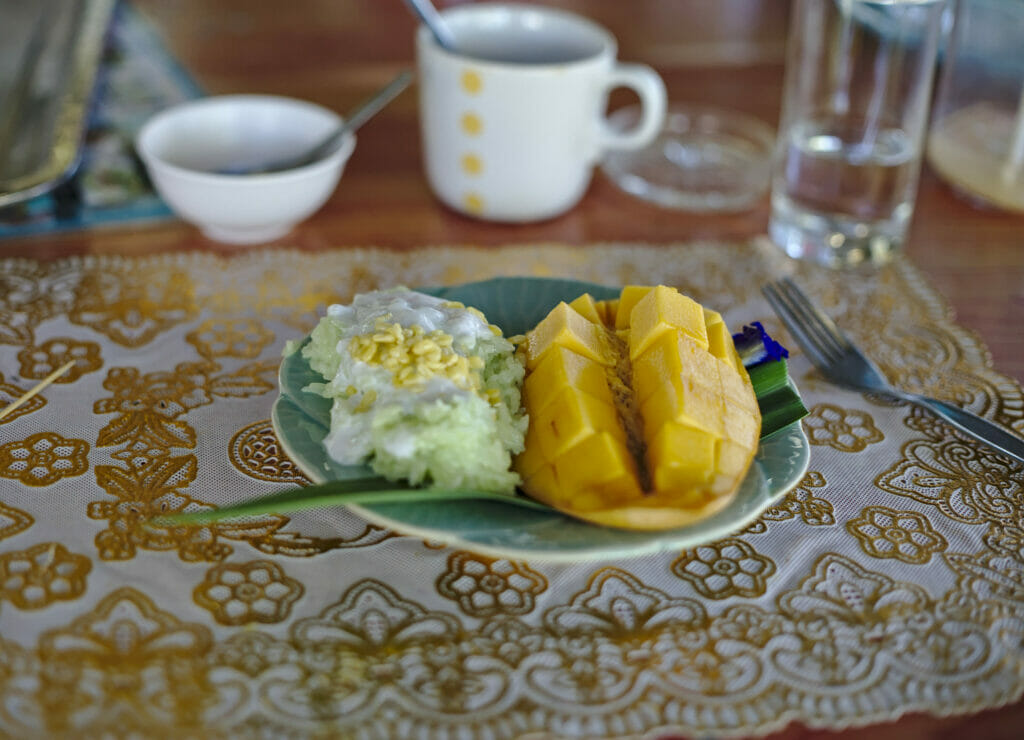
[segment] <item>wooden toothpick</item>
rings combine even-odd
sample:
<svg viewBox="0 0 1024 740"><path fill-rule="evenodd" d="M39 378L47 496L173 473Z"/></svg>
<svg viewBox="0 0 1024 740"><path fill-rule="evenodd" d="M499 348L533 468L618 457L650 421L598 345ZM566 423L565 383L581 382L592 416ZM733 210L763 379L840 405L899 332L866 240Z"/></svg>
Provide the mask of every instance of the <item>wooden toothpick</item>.
<svg viewBox="0 0 1024 740"><path fill-rule="evenodd" d="M36 395L68 371L75 364L75 360L71 360L52 372L20 397L3 408L0 412L0 419L2 419Z"/></svg>

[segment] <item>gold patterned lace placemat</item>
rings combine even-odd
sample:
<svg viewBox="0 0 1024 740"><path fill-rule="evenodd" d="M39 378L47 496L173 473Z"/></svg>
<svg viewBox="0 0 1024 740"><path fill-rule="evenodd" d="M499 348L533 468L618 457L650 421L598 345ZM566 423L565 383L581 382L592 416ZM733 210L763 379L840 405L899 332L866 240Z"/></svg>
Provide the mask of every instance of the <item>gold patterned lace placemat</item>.
<svg viewBox="0 0 1024 740"><path fill-rule="evenodd" d="M765 277L792 273L900 386L952 400L1024 433L1024 399L1019 384L992 371L979 339L954 324L946 306L906 261L870 276L837 276L793 264L758 244L531 246L484 249L250 251L229 259L204 254L0 261L0 407L71 358L72 371L0 423L0 737L342 737L379 738L650 737L673 733L722 736L764 733L796 720L818 727L837 728L890 719L908 711L964 713L1016 700L1024 688L1024 470L917 409L831 386L813 373L756 289ZM500 560L383 530L344 510L262 518L258 523L171 530L143 525L150 516L198 501L216 505L305 482L280 450L269 422L282 344L307 332L325 305L377 287L435 285L520 274L564 276L610 284L667 283L722 311L732 327L758 319L795 351L790 366L811 412L803 423L812 446L810 470L798 486L754 525L707 546L633 559L569 564Z"/></svg>

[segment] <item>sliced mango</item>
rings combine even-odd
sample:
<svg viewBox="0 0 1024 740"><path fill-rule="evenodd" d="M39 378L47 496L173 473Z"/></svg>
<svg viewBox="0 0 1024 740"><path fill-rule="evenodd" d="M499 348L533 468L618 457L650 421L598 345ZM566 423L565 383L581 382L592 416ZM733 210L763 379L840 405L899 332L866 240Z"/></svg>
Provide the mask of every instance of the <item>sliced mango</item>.
<svg viewBox="0 0 1024 740"><path fill-rule="evenodd" d="M719 438L706 430L670 421L660 428L648 448L648 456L654 471L654 490L701 490L716 473L716 446Z"/></svg>
<svg viewBox="0 0 1024 740"><path fill-rule="evenodd" d="M604 366L587 357L557 345L547 352L523 382L523 395L529 398L523 402L536 413L545 408L560 391L568 387L574 388L604 401L611 406L615 405L610 391Z"/></svg>
<svg viewBox="0 0 1024 740"><path fill-rule="evenodd" d="M524 480L531 478L544 466L550 467L553 457L549 450L538 436L538 425L532 424L528 428L524 440L524 449L514 458L514 467Z"/></svg>
<svg viewBox="0 0 1024 740"><path fill-rule="evenodd" d="M596 301L588 294L558 306L529 334L522 345L527 371L522 398L531 419L524 450L513 464L523 478L525 492L573 516L608 526L652 530L683 526L710 516L728 504L746 476L758 445L761 419L756 397L722 316L667 286L625 286L617 300Z"/></svg>
<svg viewBox="0 0 1024 740"><path fill-rule="evenodd" d="M573 300L568 305L589 321L595 324L604 324L604 319L600 314L595 300L588 292Z"/></svg>
<svg viewBox="0 0 1024 740"><path fill-rule="evenodd" d="M686 375L678 375L666 379L648 398L640 408L644 421L644 436L649 445L662 427L671 422L702 429L720 439L724 434L725 403L718 388L709 387Z"/></svg>
<svg viewBox="0 0 1024 740"><path fill-rule="evenodd" d="M560 484L564 489L571 492L574 500L583 503L584 496L592 500L585 501L588 508L601 508L611 502L623 502L641 495L635 461L618 435L606 431L591 436L571 449L553 464ZM598 495L587 497L588 493Z"/></svg>
<svg viewBox="0 0 1024 740"><path fill-rule="evenodd" d="M749 462L748 446L739 444L728 439L722 439L716 447L716 470L726 476L736 477L744 473Z"/></svg>
<svg viewBox="0 0 1024 740"><path fill-rule="evenodd" d="M630 359L634 361L656 340L665 332L675 334L681 332L697 342L706 351L708 347L708 339L703 310L699 304L674 289L658 285L634 305L629 322L629 337Z"/></svg>
<svg viewBox="0 0 1024 740"><path fill-rule="evenodd" d="M534 470L530 476L524 476L523 489L531 491L531 496L557 509L565 511L570 507L569 497L572 492L564 490L558 483L552 464L546 464ZM516 459L521 459L521 455Z"/></svg>
<svg viewBox="0 0 1024 740"><path fill-rule="evenodd" d="M531 421L530 428L536 427L536 441L548 450L548 457L556 461L572 447L594 434L605 432L612 434L625 443L625 432L619 423L615 408L601 400L584 392L579 392L572 388L563 388L546 407L536 412Z"/></svg>
<svg viewBox="0 0 1024 740"><path fill-rule="evenodd" d="M717 321L711 320L706 325L708 348L711 354L715 357L726 362L736 370L741 366L733 343L731 334L720 316L713 314L717 317Z"/></svg>
<svg viewBox="0 0 1024 740"><path fill-rule="evenodd" d="M630 326L632 311L636 304L646 296L653 288L653 286L643 286L629 285L622 288L616 309L614 329L628 329Z"/></svg>
<svg viewBox="0 0 1024 740"><path fill-rule="evenodd" d="M602 319L602 323L607 327L614 327L619 303L618 299L601 300L597 304L598 312Z"/></svg>
<svg viewBox="0 0 1024 740"><path fill-rule="evenodd" d="M760 415L743 408L738 404L727 401L724 410L723 419L722 436L747 448L756 448L759 440L760 432Z"/></svg>
<svg viewBox="0 0 1024 740"><path fill-rule="evenodd" d="M754 411L758 406L756 395L750 392L752 386L741 361L737 357L736 363L739 367L738 371L733 364L715 358L719 369L719 382L721 383L723 396L734 404L750 412Z"/></svg>
<svg viewBox="0 0 1024 740"><path fill-rule="evenodd" d="M626 504L580 511L561 508L564 513L601 525L624 529L654 531L682 527L694 524L715 514L727 506L733 498L734 492L726 491L709 496L699 489L687 489L681 492L667 492L656 491L648 492Z"/></svg>
<svg viewBox="0 0 1024 740"><path fill-rule="evenodd" d="M527 371L532 371L548 351L557 346L564 347L602 364L608 364L612 361L603 345L601 328L583 317L566 303L560 302L526 337L525 346L525 358Z"/></svg>
<svg viewBox="0 0 1024 740"><path fill-rule="evenodd" d="M647 350L632 363L633 390L638 401L643 404L668 378L684 376L711 389L716 389L722 385L720 361L701 349L690 337L674 333L665 333L649 345Z"/></svg>

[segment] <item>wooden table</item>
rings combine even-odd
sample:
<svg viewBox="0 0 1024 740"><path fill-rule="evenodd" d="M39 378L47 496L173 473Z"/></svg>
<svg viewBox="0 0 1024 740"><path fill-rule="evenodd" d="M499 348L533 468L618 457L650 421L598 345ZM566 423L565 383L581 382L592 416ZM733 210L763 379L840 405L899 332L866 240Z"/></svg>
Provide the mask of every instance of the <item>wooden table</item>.
<svg viewBox="0 0 1024 740"><path fill-rule="evenodd" d="M415 92L408 91L360 132L358 147L334 196L323 209L281 242L309 251L339 246L377 246L402 250L424 245L461 244L492 245L546 241L581 245L609 241L655 243L746 240L766 232L768 199L740 214L702 215L658 208L625 195L599 173L583 202L566 216L544 223L509 227L478 222L446 210L430 195L421 170ZM414 21L400 0L292 0L288 4L261 0L136 0L136 5L158 26L171 50L209 93L260 92L306 98L343 112L412 62ZM610 28L620 39L620 58L650 63L664 76L671 100L707 102L747 112L774 124L778 116L788 1L784 0L674 0L670 4L659 0L563 0L549 3L586 13ZM1024 335L1019 322L1024 313L1024 216L979 209L959 197L925 166L907 254L955 310L959 323L980 334L990 349L995 370L1024 379ZM204 240L190 225L171 223L10 240L0 244L0 256L57 257L61 255L103 253L134 255L180 250L206 250L229 254L233 249ZM946 720L913 715L892 726L849 731L848 736L916 738L958 736L969 727L977 737L1011 737L1024 721L1024 702L975 717ZM793 726L779 737L825 736Z"/></svg>
<svg viewBox="0 0 1024 740"><path fill-rule="evenodd" d="M428 244L499 244L542 241L583 244L601 241L682 242L697 240L741 240L765 233L768 215L767 197L746 213L723 215L700 215L655 207L624 194L599 173L583 202L567 215L541 224L510 226L477 222L446 210L430 194L421 170L415 91L408 91L360 132L358 147L332 200L285 240L306 250L341 245L371 245L399 249ZM285 6L275 2L227 0L138 1L137 5L157 24L172 50L209 93L262 92L301 97L344 111L412 62L414 21L400 0L294 0ZM588 14L612 29L620 40L620 59L648 62L664 76L671 100L701 101L744 111L774 124L778 115L788 2L784 0L726 0L712 4L695 0L619 2L615 0L563 0L553 4ZM996 370L1024 379L1024 334L1013 319L1024 312L1024 216L979 209L960 198L925 165L907 252L957 313L959 323L979 333L990 348ZM50 256L72 253L142 253L181 249L230 250L203 239L187 225L176 224L10 241L0 244L0 254Z"/></svg>

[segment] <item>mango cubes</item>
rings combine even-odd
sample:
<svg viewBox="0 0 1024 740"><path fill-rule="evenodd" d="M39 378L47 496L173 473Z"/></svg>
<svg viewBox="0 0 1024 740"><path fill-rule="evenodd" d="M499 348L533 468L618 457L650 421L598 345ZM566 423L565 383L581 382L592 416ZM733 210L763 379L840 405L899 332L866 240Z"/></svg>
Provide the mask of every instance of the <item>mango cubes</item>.
<svg viewBox="0 0 1024 740"><path fill-rule="evenodd" d="M520 347L527 370L522 399L530 420L524 449L513 464L528 494L571 515L608 526L651 530L677 527L700 520L723 508L737 492L757 449L761 422L757 400L722 317L670 287L626 286L616 301L595 301L587 294L568 304L560 303L526 336Z"/></svg>

